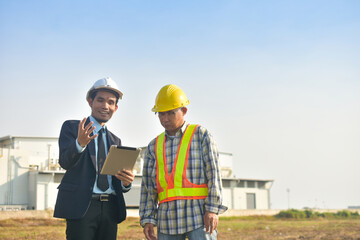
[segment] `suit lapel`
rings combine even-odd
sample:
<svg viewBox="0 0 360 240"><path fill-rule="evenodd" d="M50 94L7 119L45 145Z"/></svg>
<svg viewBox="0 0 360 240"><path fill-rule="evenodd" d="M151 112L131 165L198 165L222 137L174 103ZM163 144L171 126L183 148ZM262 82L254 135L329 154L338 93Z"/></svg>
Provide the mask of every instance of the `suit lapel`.
<svg viewBox="0 0 360 240"><path fill-rule="evenodd" d="M115 140L112 135L107 129L106 127L107 144L108 150L108 152L111 146L112 145L116 145Z"/></svg>
<svg viewBox="0 0 360 240"><path fill-rule="evenodd" d="M89 152L90 158L92 162L95 169L96 169L96 155L95 146L95 142L93 139L87 146ZM90 119L88 118L85 124L85 127L90 121ZM89 135L92 136L93 136L93 132Z"/></svg>

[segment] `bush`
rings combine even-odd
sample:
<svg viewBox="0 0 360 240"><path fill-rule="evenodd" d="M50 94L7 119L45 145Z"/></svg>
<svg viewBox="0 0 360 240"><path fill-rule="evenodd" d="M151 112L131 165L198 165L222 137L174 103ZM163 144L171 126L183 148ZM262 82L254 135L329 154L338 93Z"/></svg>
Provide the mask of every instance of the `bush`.
<svg viewBox="0 0 360 240"><path fill-rule="evenodd" d="M350 218L352 215L352 213L346 210L341 210L343 211L339 211L333 215L337 216L335 217L344 218Z"/></svg>
<svg viewBox="0 0 360 240"><path fill-rule="evenodd" d="M359 217L360 216L358 212L351 212L351 216L354 217Z"/></svg>
<svg viewBox="0 0 360 240"><path fill-rule="evenodd" d="M359 218L360 216L358 212L351 212L346 210L338 211L337 213L325 212L320 213L318 212L313 212L312 210L308 209L304 211L302 211L294 209L290 209L290 210L281 211L274 217L278 218L295 219L313 218L311 219L318 218L329 218L327 219L336 218L355 218Z"/></svg>
<svg viewBox="0 0 360 240"><path fill-rule="evenodd" d="M306 213L305 215L304 211L300 211L295 209L291 209L289 210L281 211L276 215L275 216L275 217L280 218L288 218L301 219L306 218Z"/></svg>
<svg viewBox="0 0 360 240"><path fill-rule="evenodd" d="M358 212L352 212L346 210L340 211L339 211L333 215L335 215L335 217L342 218L358 218L360 216Z"/></svg>
<svg viewBox="0 0 360 240"><path fill-rule="evenodd" d="M317 215L315 214L314 214L312 210L305 210L304 212L306 216L306 218L312 218Z"/></svg>
<svg viewBox="0 0 360 240"><path fill-rule="evenodd" d="M330 219L328 218L334 218L334 213L329 212L325 212L321 213L317 212L317 216L319 217L326 218Z"/></svg>

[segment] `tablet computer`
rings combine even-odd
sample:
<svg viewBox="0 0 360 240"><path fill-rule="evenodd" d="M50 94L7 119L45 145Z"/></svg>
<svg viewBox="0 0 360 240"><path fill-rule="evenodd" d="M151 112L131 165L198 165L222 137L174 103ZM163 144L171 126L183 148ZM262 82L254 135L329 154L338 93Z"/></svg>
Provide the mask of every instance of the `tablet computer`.
<svg viewBox="0 0 360 240"><path fill-rule="evenodd" d="M123 169L132 170L139 155L141 150L140 148L129 147L123 146L112 145L109 150L108 154L101 171L101 174L114 175L119 171Z"/></svg>

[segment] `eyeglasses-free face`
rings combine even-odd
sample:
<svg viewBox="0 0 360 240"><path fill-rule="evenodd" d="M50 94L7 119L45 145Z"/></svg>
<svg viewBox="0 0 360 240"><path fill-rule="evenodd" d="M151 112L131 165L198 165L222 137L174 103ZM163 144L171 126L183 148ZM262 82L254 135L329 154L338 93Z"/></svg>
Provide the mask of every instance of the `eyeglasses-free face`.
<svg viewBox="0 0 360 240"><path fill-rule="evenodd" d="M184 117L187 111L187 107L181 107L183 108L179 108L172 110L164 112L158 112L158 115L160 122L170 136L174 136L184 123Z"/></svg>

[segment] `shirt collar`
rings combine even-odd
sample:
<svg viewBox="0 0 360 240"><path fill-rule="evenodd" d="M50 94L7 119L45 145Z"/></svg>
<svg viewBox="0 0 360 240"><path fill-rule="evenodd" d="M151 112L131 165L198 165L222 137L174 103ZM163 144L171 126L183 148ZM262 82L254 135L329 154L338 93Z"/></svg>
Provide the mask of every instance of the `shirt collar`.
<svg viewBox="0 0 360 240"><path fill-rule="evenodd" d="M182 137L182 136L186 129L189 124L185 122L184 122L183 126L176 132L175 136L171 136L167 134L169 133L165 130L166 137L169 137L171 139L178 137Z"/></svg>
<svg viewBox="0 0 360 240"><path fill-rule="evenodd" d="M101 125L94 117L90 115L89 119L93 122L93 126L95 126L94 134L96 134L101 130L99 129L104 128L104 130L106 130L106 126L104 125L105 126L101 126Z"/></svg>

